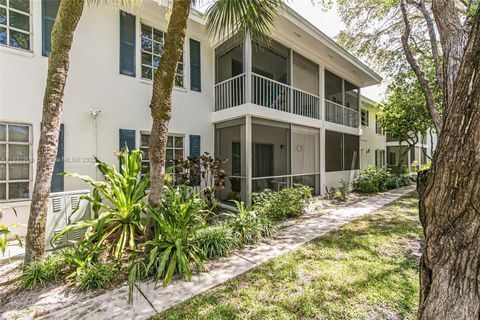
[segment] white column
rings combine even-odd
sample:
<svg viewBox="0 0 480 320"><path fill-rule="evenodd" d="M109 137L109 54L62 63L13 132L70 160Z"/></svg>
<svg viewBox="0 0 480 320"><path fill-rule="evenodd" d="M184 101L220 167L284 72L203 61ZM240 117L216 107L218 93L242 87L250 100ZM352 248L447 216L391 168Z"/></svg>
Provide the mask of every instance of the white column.
<svg viewBox="0 0 480 320"><path fill-rule="evenodd" d="M325 168L326 157L325 140L325 88L324 84L325 82L325 69L323 65L319 65L319 83L320 111L322 126L320 130L319 149L320 153L320 194L324 195L325 191L325 183L326 179Z"/></svg>
<svg viewBox="0 0 480 320"><path fill-rule="evenodd" d="M290 104L289 108L289 112L292 113L293 113L294 108L293 103L294 103L293 94L294 83L293 82L293 50L289 49L289 64L290 82L290 91L289 104Z"/></svg>
<svg viewBox="0 0 480 320"><path fill-rule="evenodd" d="M244 60L245 82L245 103L251 103L252 92L252 46L251 39L249 34L248 33L245 37L244 42L244 54L243 56Z"/></svg>
<svg viewBox="0 0 480 320"><path fill-rule="evenodd" d="M246 115L245 124L245 155L246 167L245 165L246 171L246 204L247 206L251 205L252 181L252 122L251 115Z"/></svg>

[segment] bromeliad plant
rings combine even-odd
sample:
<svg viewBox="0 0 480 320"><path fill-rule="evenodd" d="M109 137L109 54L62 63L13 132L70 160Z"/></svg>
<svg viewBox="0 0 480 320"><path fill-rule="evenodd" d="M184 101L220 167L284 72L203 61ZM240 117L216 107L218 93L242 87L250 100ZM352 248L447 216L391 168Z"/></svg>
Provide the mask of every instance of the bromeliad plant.
<svg viewBox="0 0 480 320"><path fill-rule="evenodd" d="M145 235L145 227L142 223L143 215L146 211L146 203L147 191L150 181L148 174L140 178L142 155L141 150L129 151L127 146L124 151L119 154L121 163L121 172L117 171L114 166L109 165L96 159L96 165L106 181L96 181L89 177L70 172L63 175L79 178L93 187L92 196L85 195L81 198L90 202L92 206L99 209L96 219L75 222L69 225L53 238L53 242L67 232L72 230L91 229L89 233L97 247L108 244L110 248L110 253L114 255L116 260L120 260L126 247L134 250L137 246L137 239Z"/></svg>

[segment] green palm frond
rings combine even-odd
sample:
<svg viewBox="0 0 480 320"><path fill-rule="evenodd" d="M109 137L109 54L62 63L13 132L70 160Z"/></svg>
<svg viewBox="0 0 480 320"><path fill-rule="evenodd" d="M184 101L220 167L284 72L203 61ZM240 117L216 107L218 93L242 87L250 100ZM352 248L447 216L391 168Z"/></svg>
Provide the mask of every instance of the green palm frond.
<svg viewBox="0 0 480 320"><path fill-rule="evenodd" d="M271 28L274 24L279 12L284 8L285 0L218 0L206 11L207 25L207 33L210 37L224 39L230 35L239 34L243 35L248 34L254 39L261 43L269 43L268 37Z"/></svg>

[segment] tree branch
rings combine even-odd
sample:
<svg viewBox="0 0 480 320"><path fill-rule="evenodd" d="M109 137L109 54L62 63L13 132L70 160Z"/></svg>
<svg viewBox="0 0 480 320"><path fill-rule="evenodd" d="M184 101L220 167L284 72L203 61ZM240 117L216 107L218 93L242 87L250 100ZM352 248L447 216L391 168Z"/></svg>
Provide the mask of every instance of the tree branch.
<svg viewBox="0 0 480 320"><path fill-rule="evenodd" d="M422 14L425 19L428 31L430 44L434 63L435 71L438 83L443 87L444 86L443 71L441 65L441 61L435 29L434 23L430 13L425 6L424 0L417 2L411 0L407 0L408 3L412 3Z"/></svg>
<svg viewBox="0 0 480 320"><path fill-rule="evenodd" d="M435 101L432 90L428 82L424 72L421 69L414 57L411 49L408 43L408 40L410 36L411 30L410 22L409 22L406 9L405 0L401 0L400 5L403 19L405 26L404 33L401 38L403 48L408 62L416 75L426 99L427 106L429 110L432 117L432 120L438 133L440 134L442 127L442 120L438 111L435 105Z"/></svg>
<svg viewBox="0 0 480 320"><path fill-rule="evenodd" d="M450 104L453 97L454 84L459 70L465 47L467 38L466 30L460 20L457 9L453 1L443 0L432 0L432 10L440 36L440 40L444 56L444 110L444 114L446 114L448 110L448 105Z"/></svg>

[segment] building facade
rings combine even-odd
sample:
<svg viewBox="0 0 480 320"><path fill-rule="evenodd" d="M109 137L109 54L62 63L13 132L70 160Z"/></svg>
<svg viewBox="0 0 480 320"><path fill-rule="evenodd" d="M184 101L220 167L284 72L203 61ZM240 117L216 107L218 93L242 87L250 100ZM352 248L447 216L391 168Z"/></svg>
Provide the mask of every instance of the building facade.
<svg viewBox="0 0 480 320"><path fill-rule="evenodd" d="M378 103L362 95L361 100L361 119L362 133L360 145L360 166L362 170L369 166L375 166L385 168L394 168L398 166L400 161L402 166L409 171L413 170L413 165L419 167L426 164L431 157L436 145L436 134L430 131L424 136L418 134L418 143L407 151L408 145L405 141L399 146L398 139L380 127L377 121L379 109Z"/></svg>
<svg viewBox="0 0 480 320"><path fill-rule="evenodd" d="M202 15L192 10L189 20L183 55L178 65L173 96L173 107L167 151L167 162L178 156L197 156L205 151L229 160L225 169L229 177L221 198L249 201L251 193L268 188L276 190L298 183L312 186L317 194L323 193L327 187L336 185L340 179L351 179L357 174L361 164L360 153L360 88L379 83L382 78L288 7L281 14L271 35L272 43L267 49L245 37L234 36L222 41L207 39ZM93 157L114 164L118 163L117 152L125 145L147 151L151 119L149 107L153 75L161 57L167 24L167 9L154 0L145 0L141 8L127 10L104 6L86 7L75 33L64 100L64 108L55 173L66 171L97 177ZM50 34L60 0L0 0L0 202L2 206L14 206L26 222L32 192L41 122L42 103L50 48ZM84 189L85 185L78 180L55 175L52 184L52 192ZM145 173L148 169L148 159L141 168Z"/></svg>

